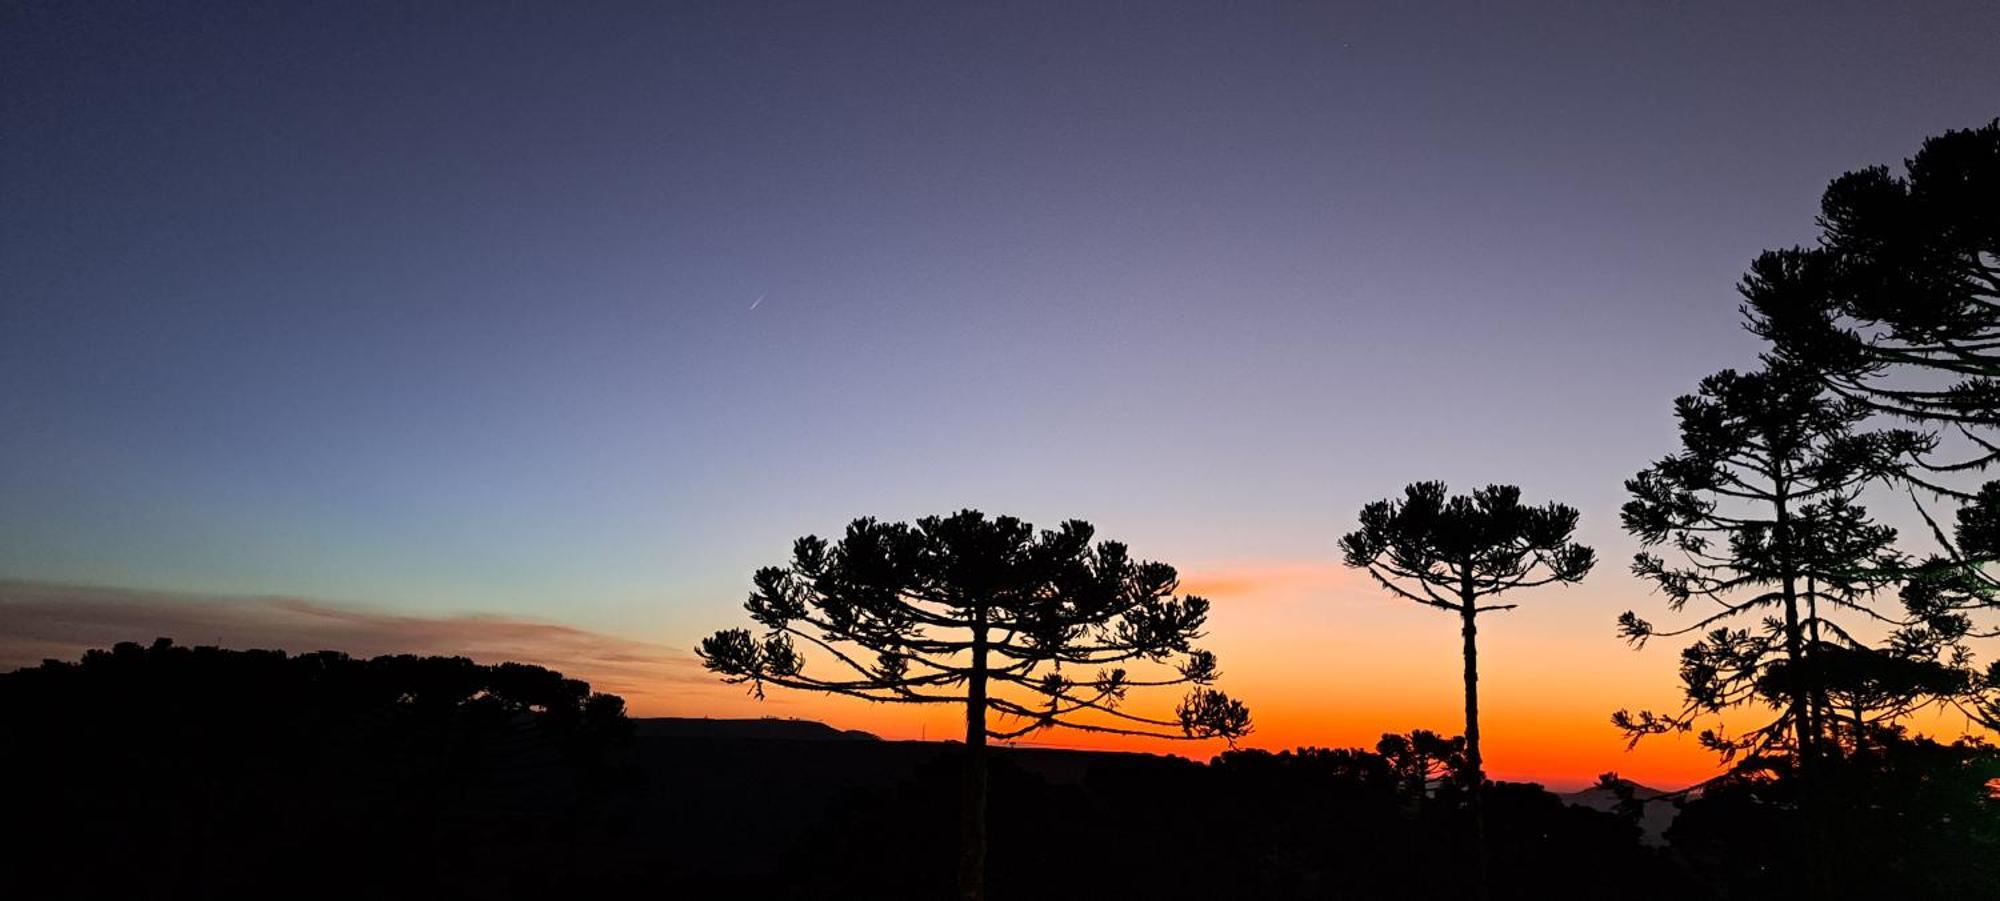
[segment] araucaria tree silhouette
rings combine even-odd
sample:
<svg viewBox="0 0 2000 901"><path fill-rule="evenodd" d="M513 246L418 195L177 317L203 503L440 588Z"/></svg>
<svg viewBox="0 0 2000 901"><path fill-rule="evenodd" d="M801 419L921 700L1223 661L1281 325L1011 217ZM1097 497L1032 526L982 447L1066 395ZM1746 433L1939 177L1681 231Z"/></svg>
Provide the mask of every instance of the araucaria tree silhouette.
<svg viewBox="0 0 2000 901"><path fill-rule="evenodd" d="M854 696L880 702L954 705L964 708L966 746L959 887L964 899L983 897L986 847L987 741L1011 739L1057 726L1096 732L1190 739L1242 737L1252 728L1248 709L1212 686L1219 674L1215 655L1193 645L1201 636L1210 605L1202 597L1178 596L1178 573L1168 564L1134 560L1121 542L1093 542L1093 526L1075 519L1040 533L1020 519L968 510L909 524L856 519L837 543L810 536L795 541L791 566L759 569L746 608L763 633L728 629L702 640L697 652L707 668L733 683L748 683L761 698L765 684ZM1130 689L1190 685L1172 719L1134 712L1123 705ZM808 673L801 642L836 674Z"/></svg>
<svg viewBox="0 0 2000 901"><path fill-rule="evenodd" d="M1901 177L1882 165L1851 172L1833 181L1823 194L1819 240L1814 246L1765 252L1755 261L1742 286L1750 329L1771 342L1773 356L1816 373L1831 392L1881 411L1965 433L1975 450L1968 459L1926 465L1931 472L1982 469L2000 460L2000 394L2000 119L1980 128L1952 131L1926 140Z"/></svg>
<svg viewBox="0 0 2000 901"><path fill-rule="evenodd" d="M1882 620L1868 605L1879 587L1905 569L1892 547L1896 531L1874 523L1856 499L1866 484L1894 474L1901 462L1930 448L1931 437L1908 431L1862 431L1858 427L1870 414L1864 402L1827 396L1815 374L1781 363L1759 373L1724 371L1702 381L1698 393L1677 399L1682 448L1626 482L1632 499L1622 509L1623 526L1649 548L1634 556L1633 573L1654 582L1676 613L1695 600L1705 612L1686 625L1663 633L1629 610L1619 617L1620 632L1637 647L1654 635L1684 635L1714 628L1681 653L1684 706L1676 713L1617 711L1612 720L1635 741L1648 734L1688 730L1697 718L1755 702L1777 709L1776 718L1735 736L1704 729L1700 741L1728 757L1739 751L1787 755L1795 767L1804 822L1805 893L1821 896L1832 890L1820 784L1830 710L1828 647L1861 648L1861 643L1831 615L1842 610ZM1726 620L1764 613L1759 629L1729 629ZM1650 549L1664 547L1672 550L1673 562Z"/></svg>
<svg viewBox="0 0 2000 901"><path fill-rule="evenodd" d="M1516 486L1491 485L1467 495L1448 496L1445 483L1433 481L1408 485L1402 499L1368 503L1359 514L1360 528L1340 539L1346 564L1364 569L1387 590L1404 599L1456 613L1460 618L1463 643L1466 760L1470 773L1470 800L1478 871L1476 883L1483 898L1488 886L1483 801L1484 777L1478 717L1476 618L1481 613L1513 609L1517 604L1491 602L1496 596L1519 589L1581 581L1594 565L1594 551L1572 540L1579 514L1566 505L1523 506Z"/></svg>
<svg viewBox="0 0 2000 901"><path fill-rule="evenodd" d="M1704 730L1701 742L1728 757L1742 751L1793 751L1808 783L1815 759L1826 750L1827 684L1817 671L1822 647L1861 647L1833 615L1840 610L1882 620L1869 605L1878 589L1904 574L1904 564L1892 548L1896 532L1873 522L1856 498L1867 484L1895 473L1901 461L1930 447L1929 437L1906 430L1862 431L1869 410L1860 402L1828 396L1812 373L1779 363L1760 373L1721 372L1702 381L1698 392L1676 401L1682 448L1626 482L1631 499L1622 509L1623 526L1649 549L1634 556L1633 572L1655 584L1676 613L1697 601L1703 612L1684 626L1662 632L1630 610L1619 617L1619 632L1637 647L1656 635L1706 634L1681 654L1685 705L1676 713L1618 711L1612 719L1635 740L1644 735L1689 730L1696 719L1747 703L1764 702L1778 709L1773 720L1734 735ZM1726 620L1765 613L1760 629L1729 629Z"/></svg>
<svg viewBox="0 0 2000 901"><path fill-rule="evenodd" d="M1950 131L1925 141L1900 174L1880 165L1850 172L1831 182L1822 196L1819 237L1812 246L1768 251L1757 258L1741 287L1748 326L1772 344L1767 356L1816 374L1829 391L1875 411L1928 428L1949 440L1939 451L1908 460L1897 478L1929 490L1923 495L1959 504L1956 535L1948 535L1921 502L1918 508L1944 553L1924 564L1921 580L1952 583L1952 591L1905 597L1910 621L1925 621L1921 638L2000 636L1990 617L2000 613L2000 544L1994 540L2000 517L2000 481L1985 481L2000 458L2000 119L1977 128ZM1977 673L1968 653L1953 664L1963 688L1959 706L1991 729L2000 730L2000 662Z"/></svg>

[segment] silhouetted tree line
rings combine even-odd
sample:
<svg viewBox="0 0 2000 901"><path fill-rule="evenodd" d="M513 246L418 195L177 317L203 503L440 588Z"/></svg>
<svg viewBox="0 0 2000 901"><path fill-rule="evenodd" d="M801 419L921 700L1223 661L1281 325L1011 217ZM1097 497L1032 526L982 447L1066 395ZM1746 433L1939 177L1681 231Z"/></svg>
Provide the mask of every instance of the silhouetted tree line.
<svg viewBox="0 0 2000 901"><path fill-rule="evenodd" d="M666 896L936 898L957 885L963 762L951 745L637 738L619 699L540 667L408 655L373 658L177 646L164 638L0 675L0 771L8 774L9 835L0 858L0 894L25 898L529 898L653 894ZM1385 737L1374 750L1228 751L1208 765L1145 755L999 750L992 762L991 842L1008 863L989 882L1002 898L1381 898L1457 894L1472 884L1460 861L1474 835L1465 797L1473 777L1465 740L1423 732ZM1496 895L1509 898L1596 897L1627 869L1661 866L1658 853L1638 845L1636 828L1611 815L1570 807L1533 785L1490 785ZM1060 755L1081 777L1052 776L1047 756Z"/></svg>
<svg viewBox="0 0 2000 901"><path fill-rule="evenodd" d="M340 655L186 648L159 641L0 676L0 749L9 784L0 894L10 898L454 898L671 897L931 899L951 894L957 884L963 755L949 743L761 740L636 734L617 699L538 667L404 656L359 660ZM1178 758L1001 747L990 752L989 839L995 860L985 887L995 899L1174 898L1364 899L1462 897L1476 891L1472 789L1477 781L1465 739L1422 731L1386 736L1372 748L1225 751L1205 765ZM1535 785L1484 782L1489 894L1502 899L1779 897L1802 852L1787 757L1760 757L1683 805L1665 848L1642 844L1636 816L1575 807ZM1849 878L1884 897L1979 897L1994 882L2000 834L1984 781L2000 776L2000 756L1976 745L1939 746L1886 732L1836 769L1834 829L1859 860Z"/></svg>
<svg viewBox="0 0 2000 901"><path fill-rule="evenodd" d="M1798 755L1755 755L1704 787L1697 799L1683 801L1668 835L1676 864L1699 882L1705 895L1724 898L1779 897L1966 899L2000 897L2000 751L1979 741L1960 740L1947 744L1888 731L1860 752L1819 760L1812 784L1802 780ZM1823 887L1802 891L1801 884L1815 869L1822 870ZM1820 794L1810 802L1802 795L1811 788Z"/></svg>
<svg viewBox="0 0 2000 901"><path fill-rule="evenodd" d="M1203 765L1176 758L1096 753L1080 780L1047 779L1041 751L1001 750L992 757L989 836L995 862L986 886L992 897L1016 899L1382 899L1462 897L1474 891L1477 875L1464 864L1475 836L1468 798L1471 771L1464 740L1422 733L1385 736L1375 749L1229 750ZM957 758L941 751L919 762L895 783L852 788L818 808L826 823L773 852L760 873L723 872L681 879L698 894L730 892L740 897L930 899L953 886L957 836L946 827L958 813ZM1535 784L1488 784L1485 814L1493 853L1492 895L1505 899L1698 898L1697 887L1658 850L1641 844L1637 825L1614 814L1569 805ZM1635 886L1627 877L1636 871L1655 874L1649 883ZM814 816L795 805L790 814Z"/></svg>
<svg viewBox="0 0 2000 901"><path fill-rule="evenodd" d="M162 638L148 647L133 643L0 676L0 762L10 836L0 871L0 896L18 898L505 897L553 884L587 884L596 839L611 828L632 790L632 768L621 759L631 731L620 699L541 667L510 663L487 667L463 658L390 656L364 660L329 651L291 656L275 651L182 647Z"/></svg>

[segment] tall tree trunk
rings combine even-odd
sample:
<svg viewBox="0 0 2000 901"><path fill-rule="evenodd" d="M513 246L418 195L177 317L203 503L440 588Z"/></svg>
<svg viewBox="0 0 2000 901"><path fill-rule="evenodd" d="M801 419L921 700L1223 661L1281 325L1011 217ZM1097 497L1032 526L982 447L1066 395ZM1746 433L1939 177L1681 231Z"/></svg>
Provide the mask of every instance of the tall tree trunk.
<svg viewBox="0 0 2000 901"><path fill-rule="evenodd" d="M1793 724L1796 747L1800 811L1804 819L1805 884L1812 897L1826 897L1831 885L1826 876L1822 836L1822 814L1819 808L1818 761L1819 736L1813 716L1811 684L1808 675L1799 600L1797 564L1791 534L1791 523L1784 480L1773 479L1776 487L1774 540L1778 543L1778 557L1781 568L1781 592L1785 613L1785 645L1788 679L1788 705Z"/></svg>
<svg viewBox="0 0 2000 901"><path fill-rule="evenodd" d="M987 655L985 618L983 609L976 616L966 712L966 725L961 804L961 854L958 872L959 893L962 901L980 901L984 896L984 877L987 842L987 817L988 775L986 717L987 701Z"/></svg>
<svg viewBox="0 0 2000 901"><path fill-rule="evenodd" d="M1808 573L1806 580L1805 606L1807 627L1805 655L1807 662L1812 720L1810 728L1818 747L1830 757L1839 757L1839 745L1836 735L1836 717L1828 699L1821 652L1821 636L1817 605L1817 585L1815 577Z"/></svg>
<svg viewBox="0 0 2000 901"><path fill-rule="evenodd" d="M1485 824L1483 759L1481 754L1478 709L1476 626L1476 599L1469 574L1462 581L1462 604L1461 609L1464 665L1465 731L1468 764L1471 771L1469 806L1473 824L1474 864L1474 897L1483 901L1489 896L1489 863Z"/></svg>
<svg viewBox="0 0 2000 901"><path fill-rule="evenodd" d="M1810 762L1817 749L1817 736L1813 729L1809 684L1796 576L1789 554L1788 515L1782 500L1778 506L1776 535L1782 562L1781 591L1785 614L1785 649L1787 665L1788 702L1802 775L1811 768Z"/></svg>

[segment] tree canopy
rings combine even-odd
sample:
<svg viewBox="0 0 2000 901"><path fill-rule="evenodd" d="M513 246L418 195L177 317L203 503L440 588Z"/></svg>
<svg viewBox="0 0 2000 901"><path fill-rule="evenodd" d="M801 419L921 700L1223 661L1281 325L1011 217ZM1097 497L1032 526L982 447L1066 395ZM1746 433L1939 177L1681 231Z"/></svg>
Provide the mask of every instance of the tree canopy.
<svg viewBox="0 0 2000 901"><path fill-rule="evenodd" d="M1871 604L1878 591L1904 574L1904 562L1894 549L1895 530L1874 522L1857 498L1868 484L1893 474L1904 459L1928 446L1928 437L1906 430L1869 431L1861 428L1870 412L1862 402L1827 395L1811 373L1783 364L1756 373L1725 371L1703 380L1698 391L1675 402L1682 448L1628 480L1622 524L1647 547L1633 557L1632 571L1661 590L1675 613L1695 601L1701 609L1689 623L1662 631L1630 610L1619 617L1620 632L1637 646L1657 635L1683 635L1711 630L1683 652L1681 672L1686 701L1679 714L1618 712L1613 721L1632 736L1690 729L1695 718L1751 702L1768 701L1780 711L1776 719L1733 736L1705 730L1702 741L1726 755L1784 744L1809 749L1821 739L1824 696L1807 659L1826 641L1857 648L1863 643L1834 615L1838 610L1884 620ZM1757 630L1720 627L1726 620L1767 613Z"/></svg>
<svg viewBox="0 0 2000 901"><path fill-rule="evenodd" d="M1979 450L1971 459L1931 465L1933 469L1981 468L2000 457L2000 446L1984 431L2000 424L2000 118L1980 128L1950 131L1926 140L1900 176L1885 166L1866 167L1833 180L1823 195L1816 245L1765 252L1755 260L1741 287L1751 330L1770 341L1772 357L1816 372L1835 394L1882 411L1951 428L1971 439Z"/></svg>
<svg viewBox="0 0 2000 901"><path fill-rule="evenodd" d="M1571 540L1578 518L1576 510L1562 504L1522 505L1518 486L1489 485L1469 495L1449 496L1444 482L1430 481L1408 485L1401 500L1382 500L1365 505L1359 516L1360 528L1340 539L1346 564L1367 570L1378 583L1396 595L1418 603L1462 613L1512 609L1514 604L1481 605L1481 600L1513 590L1581 580L1596 563L1593 550Z"/></svg>
<svg viewBox="0 0 2000 901"><path fill-rule="evenodd" d="M732 683L748 683L761 698L765 684L846 695L878 702L955 705L965 712L967 756L960 889L966 899L982 896L985 846L986 770L984 749L988 739L1008 740L1053 727L1119 734L1234 741L1252 729L1248 708L1212 686L1220 674L1215 655L1197 647L1210 608L1206 599L1178 594L1178 573L1168 564L1138 560L1118 541L1096 541L1093 526L1075 519L1041 532L1017 518L966 510L909 524L856 519L837 543L806 535L795 542L790 566L758 569L746 608L764 634L730 628L703 640L697 650L704 665ZM1189 686L1172 717L1132 710L1124 704L1132 689ZM810 671L802 645L822 658L826 670Z"/></svg>
<svg viewBox="0 0 2000 901"><path fill-rule="evenodd" d="M796 541L791 566L760 569L745 609L766 632L760 638L743 629L725 630L703 641L697 650L706 666L731 682L833 692L889 703L979 704L1014 724L984 730L987 737L1004 740L1056 726L1104 732L1192 738L1238 738L1251 729L1247 708L1211 687L1220 674L1215 655L1193 645L1201 638L1210 604L1200 597L1178 595L1178 574L1170 565L1134 559L1121 542L1093 542L1094 527L1077 519L1038 533L1027 522L969 511L908 524L856 519L837 543L809 535ZM1123 704L1131 689L1191 685L1172 719L1130 711ZM836 675L809 674L801 643L822 653ZM1130 669L1151 664L1167 670L1147 677ZM983 680L987 693L978 699L970 691Z"/></svg>
<svg viewBox="0 0 2000 901"><path fill-rule="evenodd" d="M1990 568L2000 557L2000 482L1978 483L2000 454L2000 299L2000 118L1980 127L1952 131L1927 139L1898 173L1883 165L1852 171L1832 181L1822 198L1818 240L1811 246L1768 251L1756 259L1741 286L1748 326L1771 343L1766 356L1776 364L1811 373L1832 393L1865 409L1929 429L1933 438L1888 475L1925 491L1912 497L1941 550L1912 573L1905 624L1927 643L1951 645L1951 653L1927 654L1931 660L1952 660L1958 675L1931 685L1960 684L1959 707L1991 728L2000 728L2000 663L1977 672L1962 640L2000 635L2000 630L1975 624L1971 615L2000 609L2000 582ZM1958 503L1955 530L1946 531L1927 508L1926 497ZM1905 659L1912 644L1900 640L1887 654Z"/></svg>

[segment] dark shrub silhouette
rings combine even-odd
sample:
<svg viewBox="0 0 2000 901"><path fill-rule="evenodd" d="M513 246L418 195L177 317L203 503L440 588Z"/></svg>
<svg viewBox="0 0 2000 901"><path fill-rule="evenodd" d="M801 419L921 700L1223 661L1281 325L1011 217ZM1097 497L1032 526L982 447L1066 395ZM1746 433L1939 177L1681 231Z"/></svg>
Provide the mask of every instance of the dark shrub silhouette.
<svg viewBox="0 0 2000 901"><path fill-rule="evenodd" d="M1863 752L1823 761L1815 785L1821 795L1810 814L1804 809L1797 757L1755 755L1704 788L1699 797L1684 803L1667 836L1675 853L1708 888L1724 897L1796 897L1800 874L1815 866L1824 866L1827 888L1817 896L1833 898L1985 898L2000 894L2000 796L2000 750L1967 740L1948 745L1891 731ZM1820 822L1801 822L1808 814Z"/></svg>

